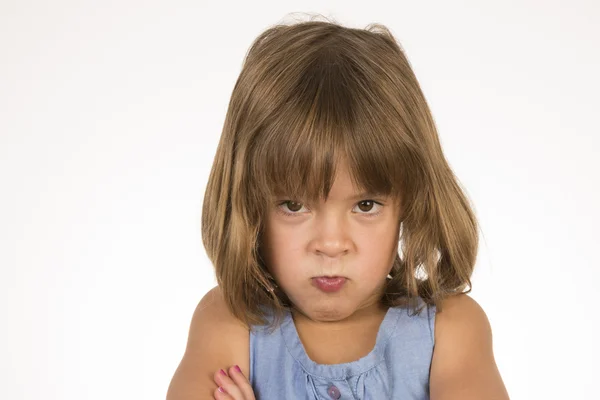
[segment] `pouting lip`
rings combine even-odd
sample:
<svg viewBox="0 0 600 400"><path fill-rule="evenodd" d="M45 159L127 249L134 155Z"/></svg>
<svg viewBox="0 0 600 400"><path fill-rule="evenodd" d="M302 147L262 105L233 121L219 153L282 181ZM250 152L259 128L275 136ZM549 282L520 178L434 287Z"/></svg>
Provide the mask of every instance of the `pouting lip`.
<svg viewBox="0 0 600 400"><path fill-rule="evenodd" d="M338 276L322 276L316 277L311 279L311 285L324 292L328 293L332 293L337 292L342 289L342 287L347 283L347 278Z"/></svg>
<svg viewBox="0 0 600 400"><path fill-rule="evenodd" d="M336 279L341 278L348 279L347 277L334 275L333 276L329 276L323 275L325 276L317 276L310 278L313 279L325 278L328 279Z"/></svg>

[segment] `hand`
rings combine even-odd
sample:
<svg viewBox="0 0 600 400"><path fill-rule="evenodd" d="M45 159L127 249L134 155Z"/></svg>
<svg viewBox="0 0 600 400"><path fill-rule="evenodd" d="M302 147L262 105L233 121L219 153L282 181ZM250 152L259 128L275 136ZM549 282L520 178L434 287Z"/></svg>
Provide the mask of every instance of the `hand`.
<svg viewBox="0 0 600 400"><path fill-rule="evenodd" d="M232 367L231 367L226 371L221 369L214 374L214 380L219 387L215 391L213 395L214 399L219 400L255 400L253 390L249 382L237 365Z"/></svg>

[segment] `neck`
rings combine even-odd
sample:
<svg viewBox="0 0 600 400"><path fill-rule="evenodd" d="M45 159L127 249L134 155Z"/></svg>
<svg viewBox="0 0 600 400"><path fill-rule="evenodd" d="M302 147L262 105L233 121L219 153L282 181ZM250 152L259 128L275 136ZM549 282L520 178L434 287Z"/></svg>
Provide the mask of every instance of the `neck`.
<svg viewBox="0 0 600 400"><path fill-rule="evenodd" d="M309 326L316 329L323 328L329 330L338 330L354 328L357 326L363 326L371 322L380 322L386 314L388 307L381 302L377 302L372 304L359 308L349 316L343 319L335 321L315 321L293 306L292 311L292 316L295 323Z"/></svg>

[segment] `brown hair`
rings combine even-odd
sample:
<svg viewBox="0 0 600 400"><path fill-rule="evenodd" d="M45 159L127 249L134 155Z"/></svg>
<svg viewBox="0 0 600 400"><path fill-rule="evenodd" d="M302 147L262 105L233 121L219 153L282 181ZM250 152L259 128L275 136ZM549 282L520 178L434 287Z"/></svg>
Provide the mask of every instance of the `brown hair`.
<svg viewBox="0 0 600 400"><path fill-rule="evenodd" d="M292 198L313 201L319 197L327 198L340 158L346 159L355 187L368 192L387 194L401 200L401 255L397 254L383 300L387 305L416 304L417 297L440 308L440 301L471 286L470 278L475 264L478 244L478 225L468 200L444 156L433 119L419 84L403 51L388 28L380 24L370 24L364 29L348 28L334 22L312 20L272 26L257 37L251 45L232 93L223 128L205 193L202 212L202 238L207 254L215 268L217 282L232 313L247 325L266 325L265 310L274 310L278 320L289 305L285 293L270 290L270 275L260 256L261 231L269 202L276 193L284 193Z"/></svg>

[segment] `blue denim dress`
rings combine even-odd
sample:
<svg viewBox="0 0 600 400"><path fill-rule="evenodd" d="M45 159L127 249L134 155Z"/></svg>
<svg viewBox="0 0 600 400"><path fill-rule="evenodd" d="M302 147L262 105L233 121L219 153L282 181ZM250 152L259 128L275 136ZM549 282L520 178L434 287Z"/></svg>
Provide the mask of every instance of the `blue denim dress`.
<svg viewBox="0 0 600 400"><path fill-rule="evenodd" d="M264 326L254 326L250 332L250 374L249 378L257 400L279 400L283 399L306 400L354 399L367 400L429 400L429 375L434 345L434 330L435 306L427 306L417 315L413 315L408 307L397 307L389 308L380 326L374 347L370 353L356 361L339 364L317 364L309 358L299 338L291 313L286 313L282 324L270 334Z"/></svg>

